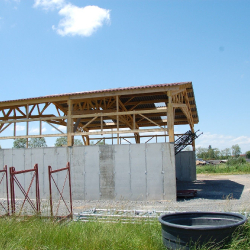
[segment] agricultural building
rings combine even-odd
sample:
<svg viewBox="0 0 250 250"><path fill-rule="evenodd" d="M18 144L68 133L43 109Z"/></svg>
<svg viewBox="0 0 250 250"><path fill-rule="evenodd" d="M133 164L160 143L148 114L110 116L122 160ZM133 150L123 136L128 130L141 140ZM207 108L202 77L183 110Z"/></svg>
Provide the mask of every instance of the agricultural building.
<svg viewBox="0 0 250 250"><path fill-rule="evenodd" d="M177 83L153 85L82 92L54 95L23 99L4 101L0 102L0 141L21 138L29 139L35 137L67 137L67 145L62 147L8 149L0 150L0 165L14 166L18 169L23 169L38 163L39 171L46 175L46 168L49 164L54 168L64 167L69 160L72 170L73 199L128 199L133 200L156 199L176 199L176 178L184 180L195 180L195 141L191 145L194 151L182 152L175 156L175 140L183 134L175 134L175 125L189 125L190 131L194 134L194 124L199 123L192 82ZM77 135L83 138L84 146L74 146L74 139ZM45 123L52 127L52 132L42 132ZM44 182L39 185L44 186L42 196L46 197L47 193L46 187L46 176ZM37 134L31 133L29 128L34 125L39 128ZM26 128L22 135L18 129L20 125ZM105 145L98 144L101 140ZM12 134L7 134L7 131L12 131Z"/></svg>

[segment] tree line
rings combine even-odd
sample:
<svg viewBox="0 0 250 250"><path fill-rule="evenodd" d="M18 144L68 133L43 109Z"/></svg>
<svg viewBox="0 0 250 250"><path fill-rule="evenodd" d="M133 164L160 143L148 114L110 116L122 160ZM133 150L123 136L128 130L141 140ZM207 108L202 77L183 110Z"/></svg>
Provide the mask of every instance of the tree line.
<svg viewBox="0 0 250 250"><path fill-rule="evenodd" d="M47 144L45 138L41 137L41 138L36 137L38 138L32 138L28 140L28 144L28 148L32 148L47 147ZM27 140L28 139L23 138L19 138L19 139L14 140L13 144L13 148L26 148ZM56 147L67 146L67 137L60 137L56 139L54 146ZM74 139L74 145L78 145L77 146L83 145L83 142L79 139ZM96 143L99 145L105 144L104 143L104 141L102 140ZM95 145L95 144L92 140L91 145ZM0 148L1 150L1 145Z"/></svg>
<svg viewBox="0 0 250 250"><path fill-rule="evenodd" d="M223 159L227 159L232 157L236 157L236 158L240 156L242 152L240 147L237 143L236 145L234 145L230 148L226 148L222 150L220 150L217 148L212 148L212 146L210 144L208 148L206 148L198 147L196 150L196 155L198 158L207 159L212 159L216 160ZM247 151L246 154L246 158L250 158L250 151Z"/></svg>
<svg viewBox="0 0 250 250"><path fill-rule="evenodd" d="M42 138L32 138L28 140L28 148L32 148L47 147L47 144L45 138L41 137ZM26 148L27 139L23 138L19 138L19 139L14 140L13 144L13 148ZM61 137L57 138L55 143L54 145L55 147L66 146L67 144L67 137ZM83 145L83 143L78 139L74 139L74 145Z"/></svg>
<svg viewBox="0 0 250 250"><path fill-rule="evenodd" d="M217 160L222 159L227 159L233 156L234 157L239 157L242 152L240 147L238 144L234 145L230 148L226 148L222 150L217 149L219 148L213 148L210 144L208 148L204 148L200 147L196 148L196 154L197 158L208 159L213 159ZM42 138L32 138L28 140L28 148L32 148L47 147L47 144L45 138L41 137ZM13 141L13 148L26 148L27 139L23 138L20 138ZM56 147L66 146L67 144L67 137L58 137L54 145ZM74 145L83 145L82 141L79 139L74 139ZM246 154L246 158L250 159L250 151L248 151L244 154ZM105 144L103 143L105 142L101 141L96 144ZM93 141L90 145L94 145ZM1 150L1 146L0 144L0 148Z"/></svg>

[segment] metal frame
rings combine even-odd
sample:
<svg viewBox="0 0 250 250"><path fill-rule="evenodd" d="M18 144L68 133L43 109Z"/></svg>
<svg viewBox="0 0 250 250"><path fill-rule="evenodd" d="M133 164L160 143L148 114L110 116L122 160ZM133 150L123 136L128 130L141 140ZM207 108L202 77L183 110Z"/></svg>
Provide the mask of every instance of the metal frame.
<svg viewBox="0 0 250 250"><path fill-rule="evenodd" d="M16 209L15 190L15 182L25 197L22 204L18 215L20 215L22 211L24 205L26 201L26 199L34 211L38 214L40 213L40 196L39 185L38 168L38 164L35 164L33 169L19 171L15 171L15 167L11 167L9 168L10 174L10 182L11 202L11 206L12 214L16 214ZM27 190L27 193L21 184L18 180L16 176L16 175L20 174L29 173L31 172L35 172L34 173L29 186ZM29 192L33 182L35 178L36 199L35 205L34 203L29 197Z"/></svg>
<svg viewBox="0 0 250 250"><path fill-rule="evenodd" d="M50 207L51 217L53 217L54 216L53 211L53 207L52 188L52 183L51 181L52 179L58 192L60 197L58 203L56 210L56 217L64 219L65 218L73 218L72 201L71 185L70 168L70 164L68 161L67 164L65 168L58 169L53 171L51 166L48 166L49 183L50 201ZM60 190L55 180L52 175L54 173L58 173L63 171L67 171L62 189ZM67 178L68 178L69 187L70 205L70 209L68 206L63 196L63 193ZM64 203L69 213L68 215L64 216L58 216L58 212L61 200L63 200Z"/></svg>
<svg viewBox="0 0 250 250"><path fill-rule="evenodd" d="M0 185L1 185L4 178L5 176L6 182L6 200L7 206L6 208L2 202L0 202L0 206L6 211L6 214L4 215L9 215L9 201L8 186L8 176L7 165L5 165L3 169L4 170L0 170L0 173L3 173L2 177L0 181Z"/></svg>

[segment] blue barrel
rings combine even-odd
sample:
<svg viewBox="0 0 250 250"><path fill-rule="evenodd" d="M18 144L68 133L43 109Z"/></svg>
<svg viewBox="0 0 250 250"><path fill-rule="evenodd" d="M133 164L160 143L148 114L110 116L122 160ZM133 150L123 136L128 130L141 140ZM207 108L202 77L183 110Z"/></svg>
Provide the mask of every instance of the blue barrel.
<svg viewBox="0 0 250 250"><path fill-rule="evenodd" d="M159 221L162 227L162 236L164 245L168 248L173 249L183 249L187 250L193 245L199 246L205 243L210 242L217 244L223 243L231 238L233 233L237 227L245 223L247 219L246 217L240 214L236 213L212 212L177 212L179 213L174 213L162 215L159 217Z"/></svg>

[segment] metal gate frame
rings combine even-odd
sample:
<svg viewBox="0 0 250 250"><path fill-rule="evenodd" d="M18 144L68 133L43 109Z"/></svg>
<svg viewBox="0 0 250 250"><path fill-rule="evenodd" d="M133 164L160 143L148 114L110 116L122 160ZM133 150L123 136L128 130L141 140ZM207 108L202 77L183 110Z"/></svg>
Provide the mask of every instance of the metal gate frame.
<svg viewBox="0 0 250 250"><path fill-rule="evenodd" d="M9 215L9 201L8 186L8 176L7 165L4 165L4 166L3 170L0 170L0 173L3 173L2 177L0 181L0 185L1 185L5 175L6 183L6 198L7 208L4 206L2 202L0 202L0 206L6 211L6 214L4 215Z"/></svg>
<svg viewBox="0 0 250 250"><path fill-rule="evenodd" d="M70 169L70 164L68 161L67 164L65 168L58 169L53 171L51 166L48 166L49 183L50 201L51 217L53 217L53 208L52 189L52 183L51 181L52 179L60 196L57 208L55 217L64 219L71 218L72 220L73 216L72 203L71 184ZM57 173L62 171L67 171L63 186L61 192L55 180L52 175L53 173ZM70 209L68 206L63 196L63 193L67 178L68 177L69 187L70 205ZM61 199L62 199L69 213L68 215L64 216L57 216Z"/></svg>
<svg viewBox="0 0 250 250"><path fill-rule="evenodd" d="M11 202L11 206L12 214L15 214L16 210L15 203L15 182L23 194L25 198L24 199L20 209L19 214L20 215L24 205L26 201L27 200L33 209L38 214L40 214L40 196L39 185L38 168L38 164L35 164L33 169L19 171L15 171L15 167L11 167L9 168L10 174L10 184ZM27 191L27 193L20 183L17 178L16 175L21 174L28 173L30 172L34 172L34 173ZM36 203L34 205L34 203L29 197L29 192L31 188L33 182L35 178L36 199Z"/></svg>

